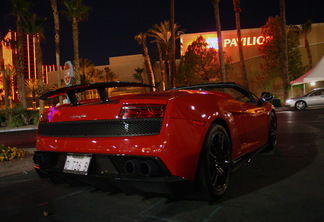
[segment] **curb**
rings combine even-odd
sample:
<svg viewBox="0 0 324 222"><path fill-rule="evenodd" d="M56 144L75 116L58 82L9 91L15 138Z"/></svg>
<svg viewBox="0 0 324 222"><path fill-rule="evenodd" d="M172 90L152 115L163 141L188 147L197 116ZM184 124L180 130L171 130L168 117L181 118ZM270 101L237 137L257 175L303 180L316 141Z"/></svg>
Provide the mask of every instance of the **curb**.
<svg viewBox="0 0 324 222"><path fill-rule="evenodd" d="M37 130L38 128L38 126L36 125L30 125L26 126L12 128L8 127L0 128L0 133L15 132L22 131Z"/></svg>
<svg viewBox="0 0 324 222"><path fill-rule="evenodd" d="M25 127L9 128L0 129L0 143L6 146L20 146L26 144L35 144L36 142L36 136L38 127L36 126L23 126Z"/></svg>

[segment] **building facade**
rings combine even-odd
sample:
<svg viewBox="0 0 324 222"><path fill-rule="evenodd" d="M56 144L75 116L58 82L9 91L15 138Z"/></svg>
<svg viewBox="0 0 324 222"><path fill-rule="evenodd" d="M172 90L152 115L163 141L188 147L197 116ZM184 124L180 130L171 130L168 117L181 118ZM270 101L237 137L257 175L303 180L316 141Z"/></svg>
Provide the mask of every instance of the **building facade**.
<svg viewBox="0 0 324 222"><path fill-rule="evenodd" d="M37 80L36 65L36 39L34 35L24 34L23 55L24 53L24 77L26 81L31 80ZM1 45L3 60L3 65L2 63L3 69L8 71L12 71L14 66L15 66L15 62L17 58L17 51L16 47L17 39L17 33L13 31L9 30L7 34L2 38L0 43ZM45 84L48 83L48 73L52 71L56 71L57 69L55 65L43 65L42 68L43 81ZM11 84L11 99L16 101L17 97L17 88L16 79L13 72L11 72L10 80ZM0 71L0 89L3 89L3 77L4 73ZM27 96L30 97L31 89L26 87ZM0 101L3 100L4 92L0 93Z"/></svg>
<svg viewBox="0 0 324 222"><path fill-rule="evenodd" d="M258 94L265 90L265 86L262 85L258 79L260 72L260 64L263 60L259 51L259 46L263 44L266 40L271 39L271 36L263 36L261 32L261 28L253 28L251 29L241 29L243 51L249 83L250 90ZM223 46L224 52L226 57L230 57L231 61L231 68L227 74L227 81L232 82L237 82L243 85L244 83L243 77L241 73L237 34L236 30L230 30L226 31L222 31ZM313 66L321 59L324 54L324 23L313 23L311 32L307 35L312 56ZM205 32L201 33L185 34L180 36L181 46L181 50L180 48L181 55L184 55L189 45L200 36L204 37L209 46L218 49L216 32ZM279 80L272 83L270 90L279 97L283 97L282 92L282 82ZM307 56L304 42L304 38L301 34L299 47L302 57L302 62L306 67L307 61ZM311 86L307 86L308 89L311 89Z"/></svg>

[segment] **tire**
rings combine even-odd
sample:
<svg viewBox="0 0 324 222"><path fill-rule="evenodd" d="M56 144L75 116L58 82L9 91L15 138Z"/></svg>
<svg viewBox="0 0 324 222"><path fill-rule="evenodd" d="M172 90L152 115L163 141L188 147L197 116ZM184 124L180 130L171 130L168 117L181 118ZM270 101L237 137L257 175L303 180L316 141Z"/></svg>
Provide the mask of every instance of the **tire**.
<svg viewBox="0 0 324 222"><path fill-rule="evenodd" d="M306 102L302 101L297 101L295 104L295 109L298 110L304 110L307 106Z"/></svg>
<svg viewBox="0 0 324 222"><path fill-rule="evenodd" d="M263 150L263 152L271 152L276 150L277 138L277 122L275 114L272 112L270 115L269 125L268 142L268 147Z"/></svg>
<svg viewBox="0 0 324 222"><path fill-rule="evenodd" d="M204 144L202 150L199 164L198 179L199 184L200 192L203 198L209 200L216 200L220 199L225 192L228 186L231 172L231 143L228 135L225 129L221 125L213 124L210 129L206 136Z"/></svg>

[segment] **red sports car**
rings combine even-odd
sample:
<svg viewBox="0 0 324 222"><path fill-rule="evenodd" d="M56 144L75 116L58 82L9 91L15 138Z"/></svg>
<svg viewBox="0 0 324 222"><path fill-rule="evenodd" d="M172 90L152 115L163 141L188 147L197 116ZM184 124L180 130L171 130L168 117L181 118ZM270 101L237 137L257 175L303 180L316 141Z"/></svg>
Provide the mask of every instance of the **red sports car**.
<svg viewBox="0 0 324 222"><path fill-rule="evenodd" d="M149 87L145 84L125 82L108 82L73 86L59 89L42 95L40 99L45 100L66 94L70 103L51 107L41 115L37 135L37 143L34 159L36 171L42 176L49 176L53 181L62 180L68 182L77 181L94 185L111 190L117 189L129 194L150 194L154 193L176 195L193 191L202 193L203 198L211 200L219 199L224 193L228 186L230 175L236 169L262 150L275 150L277 125L276 114L273 106L267 100L272 98L271 93L265 93L259 98L241 86L235 83L211 83L177 88L166 91L119 95L109 97L109 88L124 87ZM79 94L88 90L96 90L100 98L96 99L81 100Z"/></svg>

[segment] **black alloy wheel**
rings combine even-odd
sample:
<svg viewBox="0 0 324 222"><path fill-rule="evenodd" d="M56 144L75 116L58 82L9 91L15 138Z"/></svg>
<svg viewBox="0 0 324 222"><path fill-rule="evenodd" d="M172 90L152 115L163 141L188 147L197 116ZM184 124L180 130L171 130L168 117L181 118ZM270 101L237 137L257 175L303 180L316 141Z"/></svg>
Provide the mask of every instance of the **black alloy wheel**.
<svg viewBox="0 0 324 222"><path fill-rule="evenodd" d="M206 137L201 155L200 163L199 168L199 180L200 190L202 195L204 199L211 200L216 200L220 198L225 192L228 186L231 172L231 145L229 137L226 131L222 125L214 124L210 129Z"/></svg>
<svg viewBox="0 0 324 222"><path fill-rule="evenodd" d="M275 151L277 142L277 122L275 114L272 112L271 112L269 120L269 125L268 142L268 147L263 150L263 153L272 154L273 152L271 151ZM268 153L269 152L271 153Z"/></svg>

